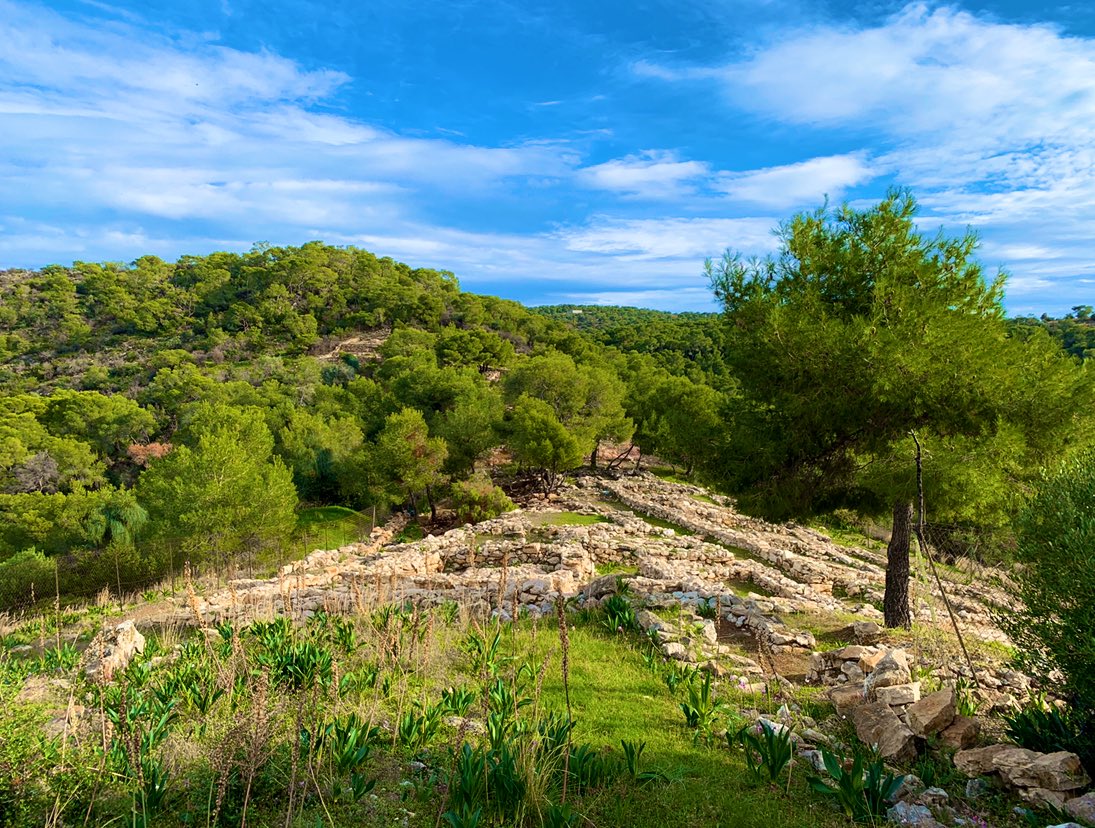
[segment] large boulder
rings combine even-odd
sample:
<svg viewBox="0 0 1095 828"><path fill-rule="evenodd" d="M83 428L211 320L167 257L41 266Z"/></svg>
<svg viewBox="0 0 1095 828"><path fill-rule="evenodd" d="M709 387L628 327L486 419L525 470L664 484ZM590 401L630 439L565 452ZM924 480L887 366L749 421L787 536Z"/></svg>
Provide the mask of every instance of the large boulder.
<svg viewBox="0 0 1095 828"><path fill-rule="evenodd" d="M1083 789L1090 781L1077 755L1063 750L1049 754L1039 755L1027 770L1027 775L1035 781L1033 786L1056 792L1065 792Z"/></svg>
<svg viewBox="0 0 1095 828"><path fill-rule="evenodd" d="M834 686L827 695L839 714L845 715L855 708L864 704L866 700L864 687L860 683Z"/></svg>
<svg viewBox="0 0 1095 828"><path fill-rule="evenodd" d="M862 742L876 747L881 757L887 761L900 762L912 760L917 754L915 736L886 703L875 702L863 705L854 709L852 716L857 735Z"/></svg>
<svg viewBox="0 0 1095 828"><path fill-rule="evenodd" d="M955 695L953 688L946 688L929 694L910 706L907 711L907 721L910 728L917 736L926 737L939 733L952 724L956 714Z"/></svg>
<svg viewBox="0 0 1095 828"><path fill-rule="evenodd" d="M877 623L869 621L861 621L859 622L854 622L851 626L852 635L855 641L868 644L874 643L882 636L882 629Z"/></svg>
<svg viewBox="0 0 1095 828"><path fill-rule="evenodd" d="M85 673L90 680L110 681L113 676L127 667L135 655L143 651L145 644L145 637L137 630L133 620L127 620L111 628L106 628L92 639L85 653L83 663Z"/></svg>
<svg viewBox="0 0 1095 828"><path fill-rule="evenodd" d="M913 682L908 684L901 684L875 688L875 699L890 706L899 706L912 705L920 700L920 682Z"/></svg>
<svg viewBox="0 0 1095 828"><path fill-rule="evenodd" d="M974 746L980 734L981 726L977 719L960 715L955 717L953 722L939 733L941 745L956 750L965 750Z"/></svg>
<svg viewBox="0 0 1095 828"><path fill-rule="evenodd" d="M985 747L958 751L954 756L954 762L957 769L966 776L972 778L983 776L995 772L996 768L994 762L996 755L1013 748L1007 745L998 744Z"/></svg>
<svg viewBox="0 0 1095 828"><path fill-rule="evenodd" d="M887 817L889 822L901 825L920 826L920 828L934 828L939 825L929 808L923 805L904 802L900 802L888 810Z"/></svg>
<svg viewBox="0 0 1095 828"><path fill-rule="evenodd" d="M1066 751L1044 754L1022 748L1006 745L994 745L984 748L960 751L954 757L956 767L967 776L974 777L996 772L1006 784L1018 789L1040 789L1051 792L1064 792L1082 789L1090 781L1077 756Z"/></svg>

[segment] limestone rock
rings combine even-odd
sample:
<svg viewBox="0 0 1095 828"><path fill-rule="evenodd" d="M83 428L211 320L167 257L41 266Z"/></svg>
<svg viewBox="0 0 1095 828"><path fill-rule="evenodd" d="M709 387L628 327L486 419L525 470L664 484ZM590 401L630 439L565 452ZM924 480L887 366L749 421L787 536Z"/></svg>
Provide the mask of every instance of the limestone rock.
<svg viewBox="0 0 1095 828"><path fill-rule="evenodd" d="M665 657L681 661L688 661L689 659L687 650L683 645L677 642L670 642L663 645L663 652Z"/></svg>
<svg viewBox="0 0 1095 828"><path fill-rule="evenodd" d="M956 715L954 689L946 688L929 694L910 706L907 711L907 719L909 727L916 735L924 737L937 734L952 724Z"/></svg>
<svg viewBox="0 0 1095 828"><path fill-rule="evenodd" d="M949 799L949 794L943 789L939 787L930 787L923 791L918 797L920 804L931 805L940 805L946 803Z"/></svg>
<svg viewBox="0 0 1095 828"><path fill-rule="evenodd" d="M830 700L839 713L843 715L855 708L865 703L865 688L861 685L849 684L832 688L828 695Z"/></svg>
<svg viewBox="0 0 1095 828"><path fill-rule="evenodd" d="M133 620L126 620L114 627L103 630L91 641L84 657L84 671L89 679L108 681L117 673L125 669L137 653L143 652L146 638L137 630Z"/></svg>
<svg viewBox="0 0 1095 828"><path fill-rule="evenodd" d="M954 755L954 762L957 769L969 778L984 776L996 770L994 759L998 754L1011 749L1009 745L997 744L986 747L959 751Z"/></svg>
<svg viewBox="0 0 1095 828"><path fill-rule="evenodd" d="M981 729L979 721L971 717L955 716L954 721L940 732L940 741L946 747L957 750L964 750L972 747L976 744Z"/></svg>
<svg viewBox="0 0 1095 828"><path fill-rule="evenodd" d="M1045 755L1036 760L1031 770L1040 787L1053 791L1071 791L1081 789L1087 786L1090 780L1079 759L1075 754L1065 751L1061 751Z"/></svg>
<svg viewBox="0 0 1095 828"><path fill-rule="evenodd" d="M875 670L880 661L887 655L886 650L882 649L877 649L866 653L859 659L859 667L865 673L869 673Z"/></svg>
<svg viewBox="0 0 1095 828"><path fill-rule="evenodd" d="M889 822L901 825L909 825L922 826L922 828L938 825L930 809L923 805L912 804L905 802L899 802L887 811L887 818Z"/></svg>
<svg viewBox="0 0 1095 828"><path fill-rule="evenodd" d="M1067 798L1065 793L1038 787L1031 788L1022 788L1018 789L1018 795L1021 800L1033 806L1038 807L1049 806L1060 811L1063 807Z"/></svg>
<svg viewBox="0 0 1095 828"><path fill-rule="evenodd" d="M920 700L920 682L911 682L913 683L880 687L875 689L875 698L878 702L893 706L912 705Z"/></svg>
<svg viewBox="0 0 1095 828"><path fill-rule="evenodd" d="M829 656L846 661L853 661L857 662L862 658L871 652L866 647L859 645L849 645L845 647L831 652Z"/></svg>
<svg viewBox="0 0 1095 828"><path fill-rule="evenodd" d="M881 637L882 629L877 623L869 621L862 621L852 623L852 634L855 641L865 643L873 643Z"/></svg>
<svg viewBox="0 0 1095 828"><path fill-rule="evenodd" d="M851 714L858 738L867 744L876 746L881 757L885 760L899 762L911 760L916 756L915 735L901 721L888 705L876 702L857 707Z"/></svg>
<svg viewBox="0 0 1095 828"><path fill-rule="evenodd" d="M1095 792L1092 792L1067 800L1064 805L1064 809L1068 814L1079 822L1091 825L1095 825Z"/></svg>
<svg viewBox="0 0 1095 828"><path fill-rule="evenodd" d="M908 664L906 655L903 650L895 649L886 654L878 663L865 681L868 693L868 698L873 699L877 688L908 684L911 682L911 674Z"/></svg>
<svg viewBox="0 0 1095 828"><path fill-rule="evenodd" d="M1010 748L996 754L993 759L994 766L1006 783L1018 788L1042 788L1050 791L1059 792L1084 788L1089 780L1076 755L1068 752L1058 752L1051 754L1043 754L1021 748Z"/></svg>

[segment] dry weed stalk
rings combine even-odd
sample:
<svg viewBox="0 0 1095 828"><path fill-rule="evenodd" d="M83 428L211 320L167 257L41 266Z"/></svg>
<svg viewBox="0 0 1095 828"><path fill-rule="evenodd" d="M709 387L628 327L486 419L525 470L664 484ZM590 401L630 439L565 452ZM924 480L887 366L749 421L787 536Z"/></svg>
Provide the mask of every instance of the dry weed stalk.
<svg viewBox="0 0 1095 828"><path fill-rule="evenodd" d="M502 555L501 562L500 576L496 601L495 605L499 612L503 611L504 599L508 580L509 554L508 550L504 550Z"/></svg>
<svg viewBox="0 0 1095 828"><path fill-rule="evenodd" d="M572 711L569 690L569 654L570 644L565 609L565 602L560 591L556 604L556 612L558 624L561 653L561 669L568 723L566 753L564 757L564 770L561 803L565 805L567 794L567 784L569 773L569 762L571 750L571 729L573 724Z"/></svg>

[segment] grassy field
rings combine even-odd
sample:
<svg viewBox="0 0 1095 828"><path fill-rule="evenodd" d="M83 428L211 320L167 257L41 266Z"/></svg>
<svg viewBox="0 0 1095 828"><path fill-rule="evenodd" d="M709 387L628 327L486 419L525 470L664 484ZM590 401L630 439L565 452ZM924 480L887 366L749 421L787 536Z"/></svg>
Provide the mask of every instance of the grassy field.
<svg viewBox="0 0 1095 828"><path fill-rule="evenodd" d="M744 722L736 710L759 701L723 696L735 704L714 721L710 745L686 727L680 704L686 688L668 689L665 665L638 633L614 634L606 630L599 613L571 618L567 657L574 757L584 750L590 775L572 769L566 809L560 809L562 766L532 735L545 722L564 721L567 702L558 629L553 618L503 626L468 624L454 605L428 614L388 607L356 620L316 618L303 628L268 621L238 629L226 624L213 640L173 630L150 640L145 655L108 686L92 685L76 675L74 650L29 660L0 656L0 819L10 825L38 825L57 812L61 822L115 822L145 826L242 825L294 826L393 825L427 828L454 809L455 761L462 744L492 746L495 740L479 734L485 722L505 711L502 745L511 745L525 792L518 808L505 816L488 801L479 825L711 826L844 825L844 818L809 791L797 767L787 788L760 785L748 773L739 751L731 751L720 731ZM70 681L72 698L116 721L105 753L97 727L85 724L70 732L56 725L69 693L49 690L54 677ZM645 744L641 769L663 773L665 779L639 784L625 769L622 741ZM337 735L356 721L368 738L366 756L357 764ZM449 708L443 700L455 688L465 701ZM179 643L182 647L174 660L153 661ZM374 786L357 797L352 790L367 780ZM39 695L26 698L24 686L39 688Z"/></svg>
<svg viewBox="0 0 1095 828"><path fill-rule="evenodd" d="M371 516L340 506L325 506L303 509L298 512L294 542L309 547L307 551L317 548L335 548L359 541L368 536L371 526Z"/></svg>
<svg viewBox="0 0 1095 828"><path fill-rule="evenodd" d="M639 642L613 637L592 623L571 629L570 695L574 718L578 721L574 739L588 740L620 753L621 740L647 743L643 758L645 766L664 771L673 781L636 787L608 788L583 800L583 815L595 825L658 828L681 825L729 828L756 826L845 826L846 820L808 790L801 770L794 771L789 791L759 784L750 775L739 751L731 752L723 738L707 746L686 727L678 696L669 691L660 673L646 667ZM544 703L558 707L564 702L560 670L550 670L543 684ZM515 635L516 646L544 652L554 643L542 634L534 646L526 629ZM737 720L724 719L723 727Z"/></svg>
<svg viewBox="0 0 1095 828"><path fill-rule="evenodd" d="M609 522L606 518L595 514L586 514L565 511L535 514L530 516L530 520L534 525L547 526L581 526Z"/></svg>

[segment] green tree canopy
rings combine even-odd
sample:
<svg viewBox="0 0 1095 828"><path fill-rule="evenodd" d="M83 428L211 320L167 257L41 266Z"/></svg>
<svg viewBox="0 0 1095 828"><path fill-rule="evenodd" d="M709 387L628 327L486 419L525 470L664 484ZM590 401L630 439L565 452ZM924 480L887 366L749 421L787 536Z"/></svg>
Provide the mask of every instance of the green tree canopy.
<svg viewBox="0 0 1095 828"><path fill-rule="evenodd" d="M447 455L447 448L443 439L429 436L427 425L421 411L405 408L399 412L389 415L384 427L378 436L375 457L393 485L416 505L418 494L425 493L432 511L435 507L430 487L441 481L441 469ZM393 494L390 502L397 502L402 499Z"/></svg>
<svg viewBox="0 0 1095 828"><path fill-rule="evenodd" d="M195 564L212 563L222 568L253 559L254 552L283 543L294 527L297 498L290 471L272 454L273 438L260 419L226 407L207 406L200 423L194 423L187 444L179 445L163 459L156 460L138 481L137 497L149 513L149 535L151 540L179 550L180 554Z"/></svg>
<svg viewBox="0 0 1095 828"><path fill-rule="evenodd" d="M550 405L542 400L523 394L514 405L509 422L509 435L507 443L513 457L518 463L535 471L539 476L545 491L553 491L560 483L564 472L578 467L591 447L563 425Z"/></svg>
<svg viewBox="0 0 1095 828"><path fill-rule="evenodd" d="M913 495L912 455L906 452L910 432L920 432L929 447L946 440L993 440L1009 422L1027 449L1061 446L1075 430L1091 385L1072 362L1043 339L1025 343L1008 338L1001 301L1005 276L987 280L973 256L977 242L971 232L960 238L922 235L915 226L916 201L905 191L894 191L875 207L860 211L846 206L797 215L780 229L781 250L769 259L746 261L733 253L708 268L713 287L724 306L730 344L728 358L744 391L735 436L721 462L726 476L738 489L748 489L753 504L776 518L837 506L865 491L894 504L895 540L890 549L887 622L907 625L908 531L896 523L906 518ZM903 462L909 473L887 477L873 474L874 462ZM1046 396L1036 406L1027 389L1033 382ZM931 499L933 507L947 509L947 503ZM1037 412L1051 410L1048 424Z"/></svg>

